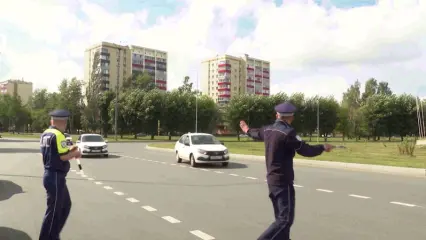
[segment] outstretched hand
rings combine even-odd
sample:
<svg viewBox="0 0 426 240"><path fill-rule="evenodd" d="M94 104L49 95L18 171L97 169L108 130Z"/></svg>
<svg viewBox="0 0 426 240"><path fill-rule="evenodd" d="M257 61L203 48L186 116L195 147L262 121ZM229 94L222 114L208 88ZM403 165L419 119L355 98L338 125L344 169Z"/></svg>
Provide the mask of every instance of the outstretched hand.
<svg viewBox="0 0 426 240"><path fill-rule="evenodd" d="M240 122L240 126L241 130L245 133L247 133L249 129L249 127L245 121L241 120Z"/></svg>
<svg viewBox="0 0 426 240"><path fill-rule="evenodd" d="M328 144L324 144L324 148L326 152L330 152L335 146Z"/></svg>

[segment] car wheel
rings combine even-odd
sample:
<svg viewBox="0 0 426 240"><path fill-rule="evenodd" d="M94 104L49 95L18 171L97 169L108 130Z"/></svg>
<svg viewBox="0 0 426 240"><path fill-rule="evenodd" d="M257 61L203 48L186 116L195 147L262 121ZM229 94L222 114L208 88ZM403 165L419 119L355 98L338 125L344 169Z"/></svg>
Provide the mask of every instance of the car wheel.
<svg viewBox="0 0 426 240"><path fill-rule="evenodd" d="M176 150L176 159L177 163L181 163L182 161L182 160L179 156L178 152Z"/></svg>
<svg viewBox="0 0 426 240"><path fill-rule="evenodd" d="M222 165L223 167L227 167L229 164L229 162L223 162Z"/></svg>
<svg viewBox="0 0 426 240"><path fill-rule="evenodd" d="M109 154L104 154L104 157L107 158L109 157Z"/></svg>
<svg viewBox="0 0 426 240"><path fill-rule="evenodd" d="M194 155L192 154L191 153L190 159L190 163L192 167L197 167L198 165L195 161Z"/></svg>

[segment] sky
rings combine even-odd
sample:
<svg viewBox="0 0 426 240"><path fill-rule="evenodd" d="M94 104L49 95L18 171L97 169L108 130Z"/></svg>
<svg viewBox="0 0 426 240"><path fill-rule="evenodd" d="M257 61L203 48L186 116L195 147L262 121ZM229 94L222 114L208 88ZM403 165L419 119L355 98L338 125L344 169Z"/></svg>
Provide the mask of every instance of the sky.
<svg viewBox="0 0 426 240"><path fill-rule="evenodd" d="M426 0L134 0L16 0L3 2L0 11L0 81L12 78L33 82L35 88L45 88L55 92L61 79L76 77L83 80L84 50L90 45L103 41L148 47L168 51L168 89L178 88L187 74L195 82L203 59L226 53L237 56L245 54L271 62L271 93L284 92L288 94L303 92L308 96L320 95L327 96L331 95L340 100L344 91L357 80L363 83L372 77L380 81L387 81L394 92L426 96Z"/></svg>

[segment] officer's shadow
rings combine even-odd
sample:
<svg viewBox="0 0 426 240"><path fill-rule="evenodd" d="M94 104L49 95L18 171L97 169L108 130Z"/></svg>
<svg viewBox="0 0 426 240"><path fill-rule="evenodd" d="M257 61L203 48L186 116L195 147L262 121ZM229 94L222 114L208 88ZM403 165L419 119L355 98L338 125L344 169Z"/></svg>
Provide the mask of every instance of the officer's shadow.
<svg viewBox="0 0 426 240"><path fill-rule="evenodd" d="M22 187L13 182L6 180L0 180L0 201L2 201L6 200L10 198L14 195L17 194L24 193ZM1 237L0 239L2 239Z"/></svg>
<svg viewBox="0 0 426 240"><path fill-rule="evenodd" d="M32 239L28 234L24 232L19 230L6 227L0 227L0 239L3 240L32 240Z"/></svg>

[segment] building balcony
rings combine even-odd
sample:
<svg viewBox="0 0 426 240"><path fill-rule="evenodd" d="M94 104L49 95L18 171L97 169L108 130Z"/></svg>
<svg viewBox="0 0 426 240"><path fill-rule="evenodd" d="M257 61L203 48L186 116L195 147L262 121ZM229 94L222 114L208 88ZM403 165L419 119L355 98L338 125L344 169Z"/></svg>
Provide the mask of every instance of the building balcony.
<svg viewBox="0 0 426 240"><path fill-rule="evenodd" d="M134 67L143 68L143 64L140 64L132 63L132 67Z"/></svg>
<svg viewBox="0 0 426 240"><path fill-rule="evenodd" d="M220 69L219 68L218 73L231 73L231 70L229 69L230 70L226 69Z"/></svg>
<svg viewBox="0 0 426 240"><path fill-rule="evenodd" d="M166 91L167 89L167 87L165 86L157 86L158 89Z"/></svg>
<svg viewBox="0 0 426 240"><path fill-rule="evenodd" d="M218 81L218 85L226 85L231 83L230 79L219 79Z"/></svg>
<svg viewBox="0 0 426 240"><path fill-rule="evenodd" d="M262 92L256 91L255 94L258 95L263 95Z"/></svg>
<svg viewBox="0 0 426 240"><path fill-rule="evenodd" d="M269 76L263 76L263 79L269 79Z"/></svg>
<svg viewBox="0 0 426 240"><path fill-rule="evenodd" d="M250 71L254 71L254 68L252 67L247 67L247 70Z"/></svg>
<svg viewBox="0 0 426 240"><path fill-rule="evenodd" d="M269 90L269 87L263 87L263 90Z"/></svg>
<svg viewBox="0 0 426 240"><path fill-rule="evenodd" d="M263 73L269 73L269 69L263 69Z"/></svg>
<svg viewBox="0 0 426 240"><path fill-rule="evenodd" d="M259 74L255 74L255 77L257 77L261 78L263 76Z"/></svg>
<svg viewBox="0 0 426 240"><path fill-rule="evenodd" d="M220 85L222 86L218 87L218 91L230 91L231 90L231 86L229 85Z"/></svg>
<svg viewBox="0 0 426 240"><path fill-rule="evenodd" d="M156 70L161 71L167 72L166 71L168 70L165 68L157 67Z"/></svg>
<svg viewBox="0 0 426 240"><path fill-rule="evenodd" d="M271 94L267 93L264 93L261 95L265 96L269 96Z"/></svg>
<svg viewBox="0 0 426 240"><path fill-rule="evenodd" d="M249 88L253 88L254 90L254 85L246 85L248 89Z"/></svg>
<svg viewBox="0 0 426 240"><path fill-rule="evenodd" d="M148 63L155 63L155 60L145 59L145 62Z"/></svg>
<svg viewBox="0 0 426 240"><path fill-rule="evenodd" d="M165 80L158 79L154 81L157 83L162 84L167 84L167 81Z"/></svg>
<svg viewBox="0 0 426 240"><path fill-rule="evenodd" d="M260 80L255 80L256 83L262 83L262 81Z"/></svg>
<svg viewBox="0 0 426 240"><path fill-rule="evenodd" d="M247 82L254 82L254 79L247 79Z"/></svg>
<svg viewBox="0 0 426 240"><path fill-rule="evenodd" d="M227 63L220 63L219 62L218 67L231 67L231 64Z"/></svg>
<svg viewBox="0 0 426 240"><path fill-rule="evenodd" d="M224 98L230 98L231 97L230 93L226 93L228 94L219 94L219 97Z"/></svg>

